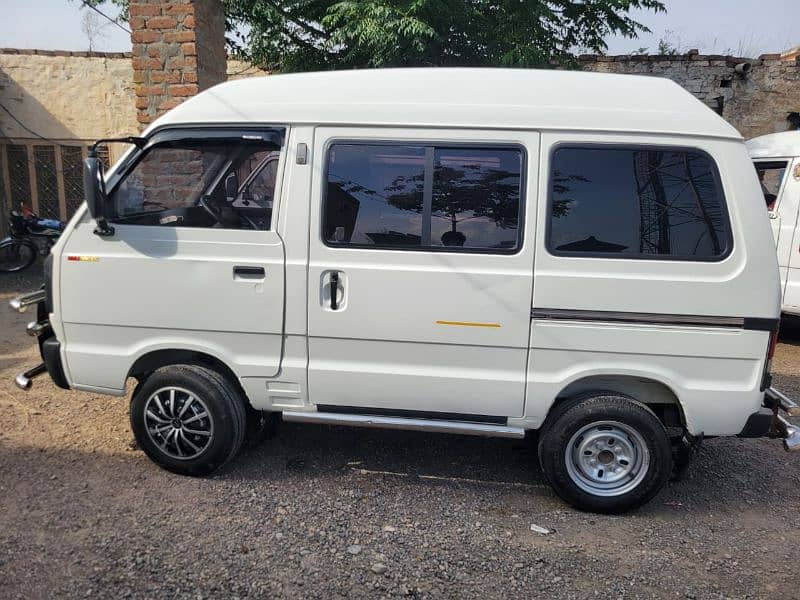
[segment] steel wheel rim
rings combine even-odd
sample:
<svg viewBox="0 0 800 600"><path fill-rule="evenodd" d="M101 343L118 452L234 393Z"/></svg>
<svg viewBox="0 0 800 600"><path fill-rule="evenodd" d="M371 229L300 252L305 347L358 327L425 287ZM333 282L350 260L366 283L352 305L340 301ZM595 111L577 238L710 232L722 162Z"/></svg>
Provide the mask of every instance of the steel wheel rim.
<svg viewBox="0 0 800 600"><path fill-rule="evenodd" d="M640 433L626 424L614 421L598 421L582 427L571 438L565 450L565 456L567 471L572 482L585 492L596 496L611 497L623 495L635 489L646 476L650 463L650 455L646 442Z"/></svg>
<svg viewBox="0 0 800 600"><path fill-rule="evenodd" d="M196 458L208 449L213 439L214 429L213 418L206 404L195 394L183 388L170 386L159 389L147 399L144 409L144 423L149 438L165 455L178 460L190 460Z"/></svg>

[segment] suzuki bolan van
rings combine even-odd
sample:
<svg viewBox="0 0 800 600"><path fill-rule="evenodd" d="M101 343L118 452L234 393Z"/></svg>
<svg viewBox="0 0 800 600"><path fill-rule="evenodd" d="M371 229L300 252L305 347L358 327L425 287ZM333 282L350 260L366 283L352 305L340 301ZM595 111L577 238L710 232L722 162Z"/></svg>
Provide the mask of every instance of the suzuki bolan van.
<svg viewBox="0 0 800 600"><path fill-rule="evenodd" d="M59 387L122 396L130 379L136 381L130 405L131 425L139 446L160 466L181 474L206 475L229 461L270 415L294 422L391 428L517 438L536 430L541 468L558 495L581 510L621 512L650 500L705 436L782 437L788 449L800 447L800 434L784 416L799 412L796 404L770 387L769 365L778 331L780 289L773 240L750 157L739 133L686 91L666 79L556 71L463 69L400 69L271 76L224 83L194 97L157 120L106 174L92 152L85 165L86 204L72 219L46 263L44 289L13 300L14 307L39 306L28 332L38 337L44 362L16 378L23 389L45 370Z"/></svg>
<svg viewBox="0 0 800 600"><path fill-rule="evenodd" d="M796 250L800 245L800 235L798 235L798 211L800 207L800 131L790 131L753 138L746 143L755 165L769 217L776 246L781 286L782 309L785 314L800 315L800 253Z"/></svg>

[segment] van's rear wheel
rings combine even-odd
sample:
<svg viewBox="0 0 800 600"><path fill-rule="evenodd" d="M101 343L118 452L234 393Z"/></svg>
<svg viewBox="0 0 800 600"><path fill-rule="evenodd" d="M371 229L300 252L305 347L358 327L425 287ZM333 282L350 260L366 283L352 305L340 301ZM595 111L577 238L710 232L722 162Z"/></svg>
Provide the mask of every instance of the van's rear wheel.
<svg viewBox="0 0 800 600"><path fill-rule="evenodd" d="M130 405L131 425L138 444L152 460L165 469L176 473L197 476L209 474L234 457L242 446L246 425L244 402L233 385L217 372L195 365L174 365L159 369L153 373L137 388Z"/></svg>
<svg viewBox="0 0 800 600"><path fill-rule="evenodd" d="M606 513L618 513L638 507L652 498L669 478L672 468L671 445L664 426L653 412L643 404L624 396L600 393L574 400L556 410L542 432L539 447L539 458L543 472L559 496L578 509Z"/></svg>

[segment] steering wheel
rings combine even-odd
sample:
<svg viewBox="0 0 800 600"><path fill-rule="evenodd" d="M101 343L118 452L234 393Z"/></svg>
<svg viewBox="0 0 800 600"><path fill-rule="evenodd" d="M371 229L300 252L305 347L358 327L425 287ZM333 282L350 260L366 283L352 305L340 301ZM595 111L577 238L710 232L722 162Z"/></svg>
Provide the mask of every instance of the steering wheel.
<svg viewBox="0 0 800 600"><path fill-rule="evenodd" d="M223 207L209 195L203 195L199 201L199 205L219 224L223 224Z"/></svg>

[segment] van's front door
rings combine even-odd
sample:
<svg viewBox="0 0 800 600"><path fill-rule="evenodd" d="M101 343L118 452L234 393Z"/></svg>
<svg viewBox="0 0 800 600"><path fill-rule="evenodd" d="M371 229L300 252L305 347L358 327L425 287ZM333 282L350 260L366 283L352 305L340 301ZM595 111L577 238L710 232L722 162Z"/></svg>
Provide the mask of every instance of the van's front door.
<svg viewBox="0 0 800 600"><path fill-rule="evenodd" d="M66 358L74 384L118 389L125 381L125 372L139 356L155 350L189 350L211 355L230 367L241 378L274 376L280 368L284 311L284 247L273 223L279 200L274 163L281 153L282 134L261 130L234 131L210 129L194 131L182 130L157 134L135 163L127 167L119 180L111 177L110 213L114 234L103 238L93 233L95 224L85 216L71 234L62 257L62 303L66 340Z"/></svg>
<svg viewBox="0 0 800 600"><path fill-rule="evenodd" d="M315 133L309 265L309 396L322 411L326 406L414 414L437 413L456 418L474 415L508 417L523 414L533 278L533 228L524 221L536 211L525 211L525 189L535 190L538 134L528 133L404 130L402 136L393 130L319 128Z"/></svg>

